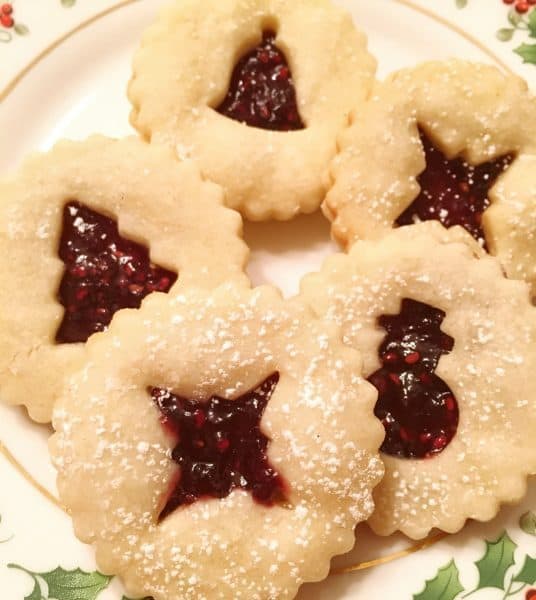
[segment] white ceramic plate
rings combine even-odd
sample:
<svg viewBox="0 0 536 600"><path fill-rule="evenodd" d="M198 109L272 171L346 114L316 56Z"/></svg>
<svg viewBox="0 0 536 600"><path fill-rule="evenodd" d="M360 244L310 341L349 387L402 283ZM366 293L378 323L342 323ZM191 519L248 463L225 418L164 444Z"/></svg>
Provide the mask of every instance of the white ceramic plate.
<svg viewBox="0 0 536 600"><path fill-rule="evenodd" d="M27 57L30 67L0 95L0 174L17 166L28 152L48 149L61 137L81 139L96 132L117 136L133 133L128 124L129 106L124 92L130 75L130 60L142 32L162 2L150 0L128 1L88 21L87 9L68 25L77 28L36 61L42 48L34 48ZM322 584L304 586L300 600L386 599L452 600L474 590L474 597L487 599L522 598L536 585L536 559L532 563L526 556L536 554L536 486L535 482L523 504L503 510L498 518L487 524L470 523L459 535L432 538L418 545L400 536L384 539L372 535L365 526L359 529L359 549L334 561L334 568L351 567L349 575L334 574ZM5 600L54 598L58 600L119 600L122 596L120 583L97 574L92 550L74 539L68 518L54 500L56 495L53 470L48 459L46 442L50 429L30 423L23 410L0 407L0 517L0 597ZM337 0L352 12L358 25L368 32L371 51L378 57L380 77L394 69L426 59L456 56L496 63L503 67L511 59L500 59L480 40L407 2L388 0ZM296 292L300 275L318 268L324 256L337 249L329 239L329 225L318 213L286 223L246 224L245 237L253 251L248 271L255 284L270 282L280 286L288 296ZM0 78L3 68L0 44ZM10 43L24 43L15 38Z"/></svg>

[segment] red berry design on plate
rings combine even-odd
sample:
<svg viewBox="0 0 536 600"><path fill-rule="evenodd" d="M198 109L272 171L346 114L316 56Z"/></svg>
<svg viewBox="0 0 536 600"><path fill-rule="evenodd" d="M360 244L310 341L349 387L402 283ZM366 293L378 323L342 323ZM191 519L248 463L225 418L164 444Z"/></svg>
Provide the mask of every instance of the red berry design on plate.
<svg viewBox="0 0 536 600"><path fill-rule="evenodd" d="M6 14L2 12L0 15L0 22L4 27L8 28L12 28L14 25L14 21L13 17L9 14Z"/></svg>
<svg viewBox="0 0 536 600"><path fill-rule="evenodd" d="M13 6L9 3L3 3L0 8L0 23L3 27L8 28L12 28L15 23L12 15L13 11Z"/></svg>
<svg viewBox="0 0 536 600"><path fill-rule="evenodd" d="M227 96L216 110L223 115L251 126L270 130L285 131L304 129L304 125L300 117L297 105L295 88L289 66L284 55L275 44L275 35L272 31L263 32L263 40L259 45L240 59L233 72Z"/></svg>
<svg viewBox="0 0 536 600"><path fill-rule="evenodd" d="M65 271L58 293L58 300L65 308L64 317L56 336L57 343L68 343L85 342L94 333L106 329L116 311L123 308L139 308L143 298L154 291L167 292L177 279L177 274L154 265L150 261L148 249L137 243L121 237L115 221L98 213L79 203L72 201L65 206L63 216L63 228L60 243L59 256L65 264Z"/></svg>
<svg viewBox="0 0 536 600"><path fill-rule="evenodd" d="M254 389L233 400L213 396L207 401L199 401L175 395L168 390L160 388L150 388L149 392L160 412L162 424L174 439L176 444L170 457L181 467L176 478L171 482L170 491L159 517L160 521L181 506L191 504L202 498L225 498L236 488L250 491L253 497L258 503L268 506L284 501L286 497L286 483L269 462L267 455L269 439L262 431L260 421L279 380L279 373L274 372Z"/></svg>
<svg viewBox="0 0 536 600"><path fill-rule="evenodd" d="M534 589L530 589L526 592L525 599L528 600L536 600L536 589L532 588Z"/></svg>
<svg viewBox="0 0 536 600"><path fill-rule="evenodd" d="M460 157L449 159L432 143L425 133L421 131L421 139L425 153L426 169L416 178L421 188L417 197L396 220L398 226L413 224L415 221L438 220L447 228L456 225L461 225L478 241L486 248L486 242L481 222L483 213L490 205L488 194L495 181L510 165L514 158L511 154L476 166L469 164Z"/></svg>
<svg viewBox="0 0 536 600"><path fill-rule="evenodd" d="M411 299L403 299L399 315L382 315L377 322L386 330L387 334L379 349L382 366L367 379L378 389L378 399L374 411L385 427L386 435L381 451L387 454L403 458L422 458L429 457L444 450L453 438L457 430L459 414L457 401L447 384L434 373L441 355L450 353L454 345L454 340L439 328L446 314L438 309Z"/></svg>
<svg viewBox="0 0 536 600"><path fill-rule="evenodd" d="M514 8L518 13L523 14L528 12L532 6L536 5L536 0L503 0L503 3L509 5L514 5Z"/></svg>

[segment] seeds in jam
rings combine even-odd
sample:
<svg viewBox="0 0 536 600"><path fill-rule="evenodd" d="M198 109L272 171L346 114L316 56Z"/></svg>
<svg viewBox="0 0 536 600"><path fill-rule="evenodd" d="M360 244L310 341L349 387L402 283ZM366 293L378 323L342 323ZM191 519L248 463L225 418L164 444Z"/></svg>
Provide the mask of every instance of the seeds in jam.
<svg viewBox="0 0 536 600"><path fill-rule="evenodd" d="M405 458L422 458L429 457L444 450L457 432L459 414L457 401L447 384L434 373L441 355L450 353L454 345L454 340L439 329L446 313L426 304L409 299L403 299L399 315L382 315L377 322L387 333L379 349L382 366L367 379L378 389L378 399L374 412L384 425L386 436L381 449L385 454Z"/></svg>
<svg viewBox="0 0 536 600"><path fill-rule="evenodd" d="M213 396L207 401L198 401L175 395L163 388L150 388L149 392L160 411L162 424L175 440L176 444L172 452L172 458L181 468L159 516L160 521L180 506L191 504L200 499L209 497L223 498L229 495L234 488L249 490L256 501L267 506L283 502L286 495L286 484L283 479L271 465L267 457L268 437L261 432L260 422L265 409L279 381L279 373L274 372L254 389L233 400Z"/></svg>
<svg viewBox="0 0 536 600"><path fill-rule="evenodd" d="M275 33L266 31L260 44L241 58L234 69L227 95L221 104L216 110L223 115L251 126L269 130L286 131L303 129L304 125L298 111L295 88L289 66L284 55L275 45Z"/></svg>
<svg viewBox="0 0 536 600"><path fill-rule="evenodd" d="M412 203L396 220L397 226L410 225L417 221L438 220L447 228L460 224L486 249L486 242L482 224L482 215L490 204L488 195L497 178L510 166L514 157L509 154L494 160L474 166L459 157L449 159L437 148L432 143L421 129L420 134L425 154L426 168L417 178L420 188L420 193Z"/></svg>
<svg viewBox="0 0 536 600"><path fill-rule="evenodd" d="M146 247L120 236L116 222L92 210L78 202L72 201L65 206L63 214L63 227L58 255L65 264L65 270L58 293L58 300L65 307L64 317L56 335L56 342L61 343L85 342L94 333L106 329L116 311L123 308L138 308L145 296L155 291L167 292L177 279L177 274L152 264Z"/></svg>

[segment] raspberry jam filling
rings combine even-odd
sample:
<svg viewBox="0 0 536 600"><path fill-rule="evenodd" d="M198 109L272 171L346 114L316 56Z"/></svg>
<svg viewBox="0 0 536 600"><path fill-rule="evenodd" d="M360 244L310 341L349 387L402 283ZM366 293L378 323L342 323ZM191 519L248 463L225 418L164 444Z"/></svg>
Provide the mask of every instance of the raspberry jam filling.
<svg viewBox="0 0 536 600"><path fill-rule="evenodd" d="M389 455L406 458L425 458L445 450L457 431L459 414L457 401L448 386L434 373L441 355L450 353L454 345L454 339L442 332L440 326L445 316L443 311L410 299L403 299L399 315L382 315L377 322L387 333L379 349L382 366L367 379L378 389L378 398L374 413L383 423L386 433L381 451Z"/></svg>
<svg viewBox="0 0 536 600"><path fill-rule="evenodd" d="M477 165L471 165L459 157L449 159L437 148L432 143L421 129L420 134L425 154L426 168L417 178L420 188L420 193L412 203L395 221L399 226L412 224L416 221L439 220L446 228L461 224L485 249L486 242L482 224L482 215L490 204L488 195L497 178L509 167L514 157L510 154L502 156L495 160Z"/></svg>
<svg viewBox="0 0 536 600"><path fill-rule="evenodd" d="M163 388L150 388L149 392L160 411L162 424L176 441L171 457L180 467L180 473L172 485L164 507L159 516L159 522L180 506L191 504L200 499L209 497L224 498L236 488L250 491L253 497L258 503L268 506L283 502L286 497L286 484L283 479L271 465L267 457L268 437L262 433L260 423L263 413L279 381L279 372L274 372L254 389L233 400L212 396L206 403L175 395Z"/></svg>
<svg viewBox="0 0 536 600"><path fill-rule="evenodd" d="M284 55L275 44L275 32L265 30L261 44L242 57L234 68L227 96L216 110L223 115L251 126L269 130L286 131L303 129L304 125L298 111L295 88L289 66Z"/></svg>
<svg viewBox="0 0 536 600"><path fill-rule="evenodd" d="M143 298L153 291L168 292L177 278L177 274L154 265L150 261L148 248L120 236L116 222L92 210L78 202L72 201L65 206L63 214L63 227L58 255L65 264L65 271L59 287L58 300L65 307L64 317L56 335L56 342L61 343L85 342L94 333L106 329L116 311L123 308L139 308Z"/></svg>

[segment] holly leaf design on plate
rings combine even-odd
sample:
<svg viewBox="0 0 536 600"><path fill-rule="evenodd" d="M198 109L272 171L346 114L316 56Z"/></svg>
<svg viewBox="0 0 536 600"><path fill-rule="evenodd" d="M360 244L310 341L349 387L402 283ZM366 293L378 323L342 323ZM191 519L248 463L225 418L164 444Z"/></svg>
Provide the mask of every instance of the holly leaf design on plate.
<svg viewBox="0 0 536 600"><path fill-rule="evenodd" d="M517 28L517 27L523 20L523 18L521 14L516 11L518 10L512 9L511 9L508 14L508 20L513 26Z"/></svg>
<svg viewBox="0 0 536 600"><path fill-rule="evenodd" d="M48 596L60 600L96 600L97 595L108 586L112 578L104 575L98 572L85 572L80 569L67 571L59 567L50 572L36 574L44 580L48 587Z"/></svg>
<svg viewBox="0 0 536 600"><path fill-rule="evenodd" d="M504 41L505 42L511 40L514 34L515 30L514 28L502 28L497 31L496 36L500 41Z"/></svg>
<svg viewBox="0 0 536 600"><path fill-rule="evenodd" d="M413 600L454 600L458 594L464 590L459 578L459 571L453 559L450 563L439 569L434 578L426 581L424 590L420 593L413 596Z"/></svg>
<svg viewBox="0 0 536 600"><path fill-rule="evenodd" d="M530 14L529 15L527 23L528 28L530 37L536 38L536 10L532 10Z"/></svg>
<svg viewBox="0 0 536 600"><path fill-rule="evenodd" d="M527 556L524 564L520 572L514 577L513 581L523 583L529 585L534 585L536 582L536 558L530 557L532 556Z"/></svg>
<svg viewBox="0 0 536 600"><path fill-rule="evenodd" d="M32 591L29 595L24 597L24 600L43 600L43 598L40 586L37 580L34 580L34 586Z"/></svg>
<svg viewBox="0 0 536 600"><path fill-rule="evenodd" d="M49 598L53 598L57 600L95 600L102 590L107 588L113 577L104 575L98 572L85 572L80 569L69 571L59 567L52 571L40 573L31 571L17 564L7 564L8 568L19 569L34 579L34 587L32 593L24 600L46 600ZM46 583L48 590L48 594L44 594L42 582Z"/></svg>
<svg viewBox="0 0 536 600"><path fill-rule="evenodd" d="M14 30L16 34L20 36L24 36L28 34L29 32L29 28L25 25L20 23L16 23L14 27Z"/></svg>
<svg viewBox="0 0 536 600"><path fill-rule="evenodd" d="M534 512L528 511L521 516L519 523L520 528L527 534L531 535L536 536L536 515Z"/></svg>
<svg viewBox="0 0 536 600"><path fill-rule="evenodd" d="M513 50L522 58L524 63L527 63L536 65L536 44L529 44L523 43L518 47Z"/></svg>
<svg viewBox="0 0 536 600"><path fill-rule="evenodd" d="M492 587L504 590L505 581L505 577L508 570L514 563L514 553L517 545L508 535L506 531L494 542L486 541L486 550L484 555L480 560L475 563L478 569L480 578L477 589L488 588Z"/></svg>

